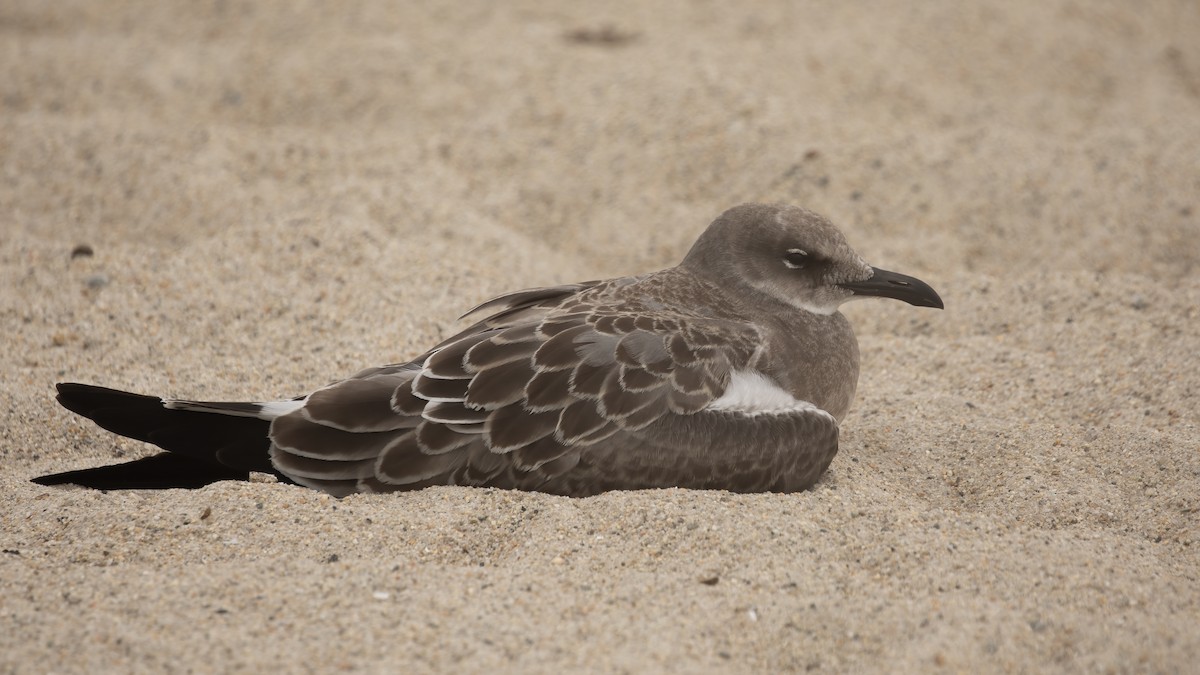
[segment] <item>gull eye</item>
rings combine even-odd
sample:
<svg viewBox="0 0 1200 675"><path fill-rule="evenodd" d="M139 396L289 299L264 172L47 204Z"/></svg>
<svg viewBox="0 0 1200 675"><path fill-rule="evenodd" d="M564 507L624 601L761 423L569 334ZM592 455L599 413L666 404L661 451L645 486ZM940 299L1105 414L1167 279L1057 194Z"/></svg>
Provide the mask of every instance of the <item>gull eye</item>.
<svg viewBox="0 0 1200 675"><path fill-rule="evenodd" d="M809 255L806 251L796 248L786 250L784 258L784 264L791 269L803 269L809 262Z"/></svg>

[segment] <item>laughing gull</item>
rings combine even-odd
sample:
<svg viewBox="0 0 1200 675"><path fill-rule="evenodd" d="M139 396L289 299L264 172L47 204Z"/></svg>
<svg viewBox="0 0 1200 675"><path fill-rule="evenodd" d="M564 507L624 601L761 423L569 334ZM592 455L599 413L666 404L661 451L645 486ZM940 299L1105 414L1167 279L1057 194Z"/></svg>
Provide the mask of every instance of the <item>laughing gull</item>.
<svg viewBox="0 0 1200 675"><path fill-rule="evenodd" d="M157 445L166 452L127 463L35 478L42 485L73 483L96 488L193 487L261 472L335 495L412 490L434 485L490 486L580 496L620 489L679 487L747 492L803 490L819 479L837 452L839 423L850 408L860 371L857 341L839 306L863 295L894 298L916 306L943 308L938 293L919 279L872 267L850 248L841 232L823 216L794 206L747 204L727 210L704 231L679 266L648 274L519 291L483 303L466 315L483 318L410 362L368 369L302 397L277 402L204 402L157 398L83 384L59 383L58 402L114 433Z"/></svg>

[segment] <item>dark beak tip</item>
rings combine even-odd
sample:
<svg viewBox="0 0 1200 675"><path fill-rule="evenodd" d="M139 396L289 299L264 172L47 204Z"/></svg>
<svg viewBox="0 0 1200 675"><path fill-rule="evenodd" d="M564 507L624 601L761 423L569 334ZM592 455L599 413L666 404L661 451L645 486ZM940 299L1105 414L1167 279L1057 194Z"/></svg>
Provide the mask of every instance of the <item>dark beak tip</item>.
<svg viewBox="0 0 1200 675"><path fill-rule="evenodd" d="M914 306L921 307L944 310L944 303L938 294L931 288L927 286L927 292L917 294L910 297L903 297L897 298Z"/></svg>
<svg viewBox="0 0 1200 675"><path fill-rule="evenodd" d="M873 267L873 276L865 281L842 284L842 287L858 295L890 298L900 300L914 306L944 309L944 303L936 291L929 285L917 278Z"/></svg>

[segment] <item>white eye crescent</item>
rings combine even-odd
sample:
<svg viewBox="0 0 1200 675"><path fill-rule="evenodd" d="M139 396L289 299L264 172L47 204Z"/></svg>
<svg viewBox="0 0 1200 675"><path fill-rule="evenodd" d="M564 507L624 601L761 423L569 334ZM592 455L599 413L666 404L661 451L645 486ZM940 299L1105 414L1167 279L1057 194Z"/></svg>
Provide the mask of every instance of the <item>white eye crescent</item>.
<svg viewBox="0 0 1200 675"><path fill-rule="evenodd" d="M801 269L805 267L809 260L809 255L806 251L796 248L786 250L783 261L786 266L791 269Z"/></svg>

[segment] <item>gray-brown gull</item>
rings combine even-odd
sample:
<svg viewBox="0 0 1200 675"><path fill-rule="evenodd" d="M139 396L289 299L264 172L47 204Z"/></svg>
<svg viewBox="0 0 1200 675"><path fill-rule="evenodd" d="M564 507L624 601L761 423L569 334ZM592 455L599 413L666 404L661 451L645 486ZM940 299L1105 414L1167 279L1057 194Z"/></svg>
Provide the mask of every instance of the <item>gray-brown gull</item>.
<svg viewBox="0 0 1200 675"><path fill-rule="evenodd" d="M260 472L336 495L418 489L433 485L490 486L583 496L610 490L669 487L788 492L806 489L821 476L838 450L838 425L852 405L859 369L858 343L839 305L861 295L895 298L917 306L943 308L937 292L918 279L872 267L850 248L840 231L824 217L793 206L748 204L727 210L708 227L678 266L650 274L519 291L485 302L467 314L482 319L409 362L368 369L297 399L262 403L203 402L157 398L81 384L58 384L58 402L109 431L157 445L166 452L123 464L39 477L41 484L75 483L96 488L192 487Z"/></svg>

